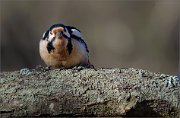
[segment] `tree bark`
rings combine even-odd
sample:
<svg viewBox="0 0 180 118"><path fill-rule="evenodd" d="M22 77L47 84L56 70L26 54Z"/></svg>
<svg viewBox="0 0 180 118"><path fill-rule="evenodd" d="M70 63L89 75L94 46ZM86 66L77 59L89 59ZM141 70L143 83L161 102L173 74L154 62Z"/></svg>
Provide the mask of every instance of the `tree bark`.
<svg viewBox="0 0 180 118"><path fill-rule="evenodd" d="M84 69L80 68L68 69L59 69L49 70L43 67L39 67L35 69L30 69L24 68L19 71L9 72L0 72L0 117L19 116L119 116L123 117L132 116L147 116L180 117L180 81L177 76L173 76L157 73L153 73L145 70L129 68L130 69Z"/></svg>

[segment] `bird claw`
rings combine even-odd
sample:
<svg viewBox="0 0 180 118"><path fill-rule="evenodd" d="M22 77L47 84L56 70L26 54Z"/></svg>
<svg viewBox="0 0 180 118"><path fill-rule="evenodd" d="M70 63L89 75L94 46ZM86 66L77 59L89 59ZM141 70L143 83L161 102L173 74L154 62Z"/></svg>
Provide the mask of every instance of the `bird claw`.
<svg viewBox="0 0 180 118"><path fill-rule="evenodd" d="M52 69L52 66L49 66L45 67L45 70L47 71Z"/></svg>
<svg viewBox="0 0 180 118"><path fill-rule="evenodd" d="M75 70L79 70L78 71L85 69L85 67L83 66L76 66L71 69Z"/></svg>
<svg viewBox="0 0 180 118"><path fill-rule="evenodd" d="M86 66L86 68L95 69L95 70L97 69L93 66L95 65L90 64Z"/></svg>
<svg viewBox="0 0 180 118"><path fill-rule="evenodd" d="M86 66L78 65L80 66L76 66L71 69L75 70L79 70L78 71L85 69L95 69L96 70L94 66L95 65L84 65Z"/></svg>

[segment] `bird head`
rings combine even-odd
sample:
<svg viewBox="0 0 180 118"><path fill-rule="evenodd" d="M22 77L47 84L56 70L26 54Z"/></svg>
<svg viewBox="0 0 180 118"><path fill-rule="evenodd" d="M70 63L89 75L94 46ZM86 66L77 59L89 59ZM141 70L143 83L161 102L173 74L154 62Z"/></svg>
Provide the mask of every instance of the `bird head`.
<svg viewBox="0 0 180 118"><path fill-rule="evenodd" d="M70 38L71 38L70 35L69 31L68 30L65 25L61 24L54 24L56 25L52 25L43 35L42 40L47 40L48 42L47 49L49 53L57 47L58 48L62 48L66 46L69 48L69 47L72 48L72 46ZM72 50L71 48L70 50Z"/></svg>
<svg viewBox="0 0 180 118"><path fill-rule="evenodd" d="M68 30L65 25L61 24L56 24L52 25L46 32L44 32L42 39L42 40L46 40L50 41L51 39L55 37L56 38L60 38L61 39L63 37L67 39L70 39L70 34Z"/></svg>

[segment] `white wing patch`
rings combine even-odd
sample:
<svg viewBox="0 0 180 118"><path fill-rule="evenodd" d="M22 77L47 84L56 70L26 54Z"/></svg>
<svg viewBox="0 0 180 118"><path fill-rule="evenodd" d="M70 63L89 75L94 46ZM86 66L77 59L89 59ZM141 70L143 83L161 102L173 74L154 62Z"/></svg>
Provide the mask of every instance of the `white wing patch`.
<svg viewBox="0 0 180 118"><path fill-rule="evenodd" d="M77 40L83 44L84 45L80 45L82 46L86 49L86 53L89 52L88 48L84 40L83 39L82 35L80 31L76 29L71 29L72 33L72 35L76 36L77 37L79 38Z"/></svg>
<svg viewBox="0 0 180 118"><path fill-rule="evenodd" d="M79 31L75 29L71 29L73 35L77 36L78 37L83 39L81 32L79 32Z"/></svg>

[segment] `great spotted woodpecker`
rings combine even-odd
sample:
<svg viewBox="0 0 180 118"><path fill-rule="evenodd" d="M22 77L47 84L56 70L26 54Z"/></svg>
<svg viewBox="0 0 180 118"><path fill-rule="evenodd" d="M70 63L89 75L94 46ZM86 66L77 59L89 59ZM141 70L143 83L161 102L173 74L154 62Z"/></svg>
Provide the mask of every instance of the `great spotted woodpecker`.
<svg viewBox="0 0 180 118"><path fill-rule="evenodd" d="M71 26L67 26L63 24L54 24L44 33L42 39L40 40L39 47L40 55L42 59L46 64L47 66L55 68L62 68L60 67L67 68L71 68L77 66L83 66L83 67L91 65L89 59L89 51L87 46L84 40L83 39L81 32L76 28Z"/></svg>

